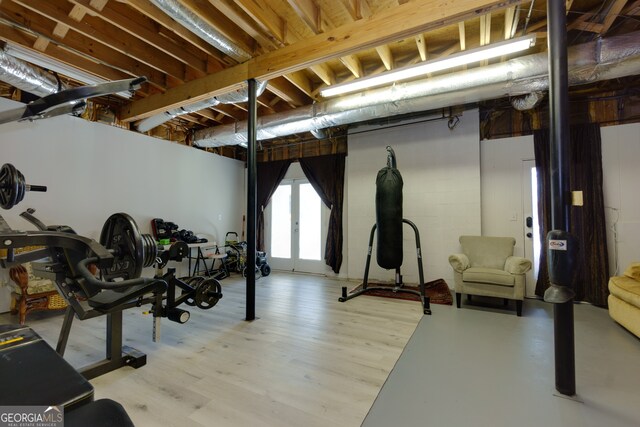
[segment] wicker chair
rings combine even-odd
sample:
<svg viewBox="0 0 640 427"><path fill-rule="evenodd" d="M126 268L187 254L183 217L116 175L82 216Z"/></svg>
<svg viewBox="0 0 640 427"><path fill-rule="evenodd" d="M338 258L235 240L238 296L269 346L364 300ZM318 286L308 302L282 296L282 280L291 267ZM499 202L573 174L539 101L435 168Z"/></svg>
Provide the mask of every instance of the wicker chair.
<svg viewBox="0 0 640 427"><path fill-rule="evenodd" d="M10 277L16 285L15 289L12 293L11 310L11 314L19 314L19 324L24 325L27 313L43 310L58 310L65 309L67 305L66 301L60 296L55 285L51 280L41 278L34 276L30 262L10 268Z"/></svg>

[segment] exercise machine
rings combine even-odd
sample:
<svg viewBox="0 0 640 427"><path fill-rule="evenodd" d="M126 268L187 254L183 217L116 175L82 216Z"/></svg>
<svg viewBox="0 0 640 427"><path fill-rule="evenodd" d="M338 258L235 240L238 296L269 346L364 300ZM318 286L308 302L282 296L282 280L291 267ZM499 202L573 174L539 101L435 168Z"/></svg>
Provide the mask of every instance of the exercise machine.
<svg viewBox="0 0 640 427"><path fill-rule="evenodd" d="M140 233L134 220L125 213L111 215L103 226L99 242L76 234L70 227L63 225L47 226L33 215L34 210L28 210L19 215L37 227L38 231L17 231L12 229L0 215L0 249L6 249L6 257L0 259L0 266L5 268L29 261L38 275L53 280L68 304L56 349L60 356L64 354L74 316L82 320L107 315L106 359L79 370L86 378L90 379L123 366L142 367L146 362L146 355L122 344L122 311L132 307L150 305L154 320L154 340L159 340L160 318L166 317L175 322L185 323L189 316L177 306L189 300L201 301L199 308L212 308L222 296L219 287L212 287L211 283L199 289L191 286L181 286L173 280L166 281L164 277L145 278L141 276L143 268L184 256L184 248L177 247L173 250L160 250L152 236ZM0 206L6 209L14 206L21 201L26 191L35 189L26 184L23 176L14 168L3 168L4 173L0 177ZM35 246L41 248L18 254L16 250ZM176 286L180 287L180 296L176 295ZM46 187L39 187L39 191L46 191Z"/></svg>
<svg viewBox="0 0 640 427"><path fill-rule="evenodd" d="M419 232L414 223L402 217L402 176L398 170L394 150L387 145L387 166L381 169L378 173L376 181L376 222L373 226L370 234L368 250L363 281L361 289L351 293L347 293L347 287L342 287L342 295L338 298L341 303L361 295L374 291L397 292L416 294L420 299L424 314L431 314L429 297L425 293L425 288ZM419 291L405 288L402 281L401 266L403 262L403 239L402 234L403 224L409 225L415 233L416 250L419 278ZM376 231L378 232L376 255L377 264L384 269L395 269L395 284L394 288L369 286L368 278L374 239Z"/></svg>

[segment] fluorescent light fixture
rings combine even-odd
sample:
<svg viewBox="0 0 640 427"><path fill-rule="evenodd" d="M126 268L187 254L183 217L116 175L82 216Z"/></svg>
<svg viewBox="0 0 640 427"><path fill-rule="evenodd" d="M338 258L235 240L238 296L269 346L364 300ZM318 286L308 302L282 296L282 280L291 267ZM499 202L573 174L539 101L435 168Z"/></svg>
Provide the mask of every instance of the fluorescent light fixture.
<svg viewBox="0 0 640 427"><path fill-rule="evenodd" d="M86 85L95 85L108 82L109 81L66 64L60 61L48 57L31 50L18 45L8 43L3 49L6 53L16 58L23 60L41 67L63 75L73 79ZM116 94L126 98L131 98L132 94L128 92L120 92Z"/></svg>
<svg viewBox="0 0 640 427"><path fill-rule="evenodd" d="M535 34L534 34L484 46L476 49L460 52L441 59L437 59L387 72L377 75L360 79L350 82L329 87L320 91L321 96L326 97L349 93L408 79L435 72L506 55L525 50L535 45Z"/></svg>

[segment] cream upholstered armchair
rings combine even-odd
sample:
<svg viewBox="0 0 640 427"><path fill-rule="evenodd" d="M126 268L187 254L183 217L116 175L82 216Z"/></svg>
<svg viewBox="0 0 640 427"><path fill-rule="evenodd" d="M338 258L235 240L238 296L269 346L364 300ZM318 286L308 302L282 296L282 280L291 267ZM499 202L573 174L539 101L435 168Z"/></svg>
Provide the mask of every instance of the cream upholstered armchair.
<svg viewBox="0 0 640 427"><path fill-rule="evenodd" d="M460 308L462 294L483 296L503 298L506 304L509 299L516 301L517 316L521 316L525 287L525 275L532 267L531 261L521 257L513 256L513 250L516 239L509 237L461 236L459 239L463 253L450 255L449 261L454 271L456 302L458 308Z"/></svg>

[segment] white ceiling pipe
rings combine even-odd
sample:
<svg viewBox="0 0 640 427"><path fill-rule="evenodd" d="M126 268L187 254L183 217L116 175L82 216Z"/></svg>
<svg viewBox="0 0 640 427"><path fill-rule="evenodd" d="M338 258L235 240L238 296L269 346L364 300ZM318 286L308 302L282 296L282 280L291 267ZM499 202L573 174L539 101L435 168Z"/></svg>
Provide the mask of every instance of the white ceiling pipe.
<svg viewBox="0 0 640 427"><path fill-rule="evenodd" d="M269 139L307 131L413 112L464 104L505 97L519 96L548 89L548 59L546 52L513 59L506 62L407 83L397 84L303 107L288 111L259 118L257 124L257 140ZM636 42L640 37L640 33L636 32L580 45L569 49L569 82L572 86L632 75L640 74L640 45ZM196 132L194 142L197 146L206 147L246 144L247 121L200 130Z"/></svg>

